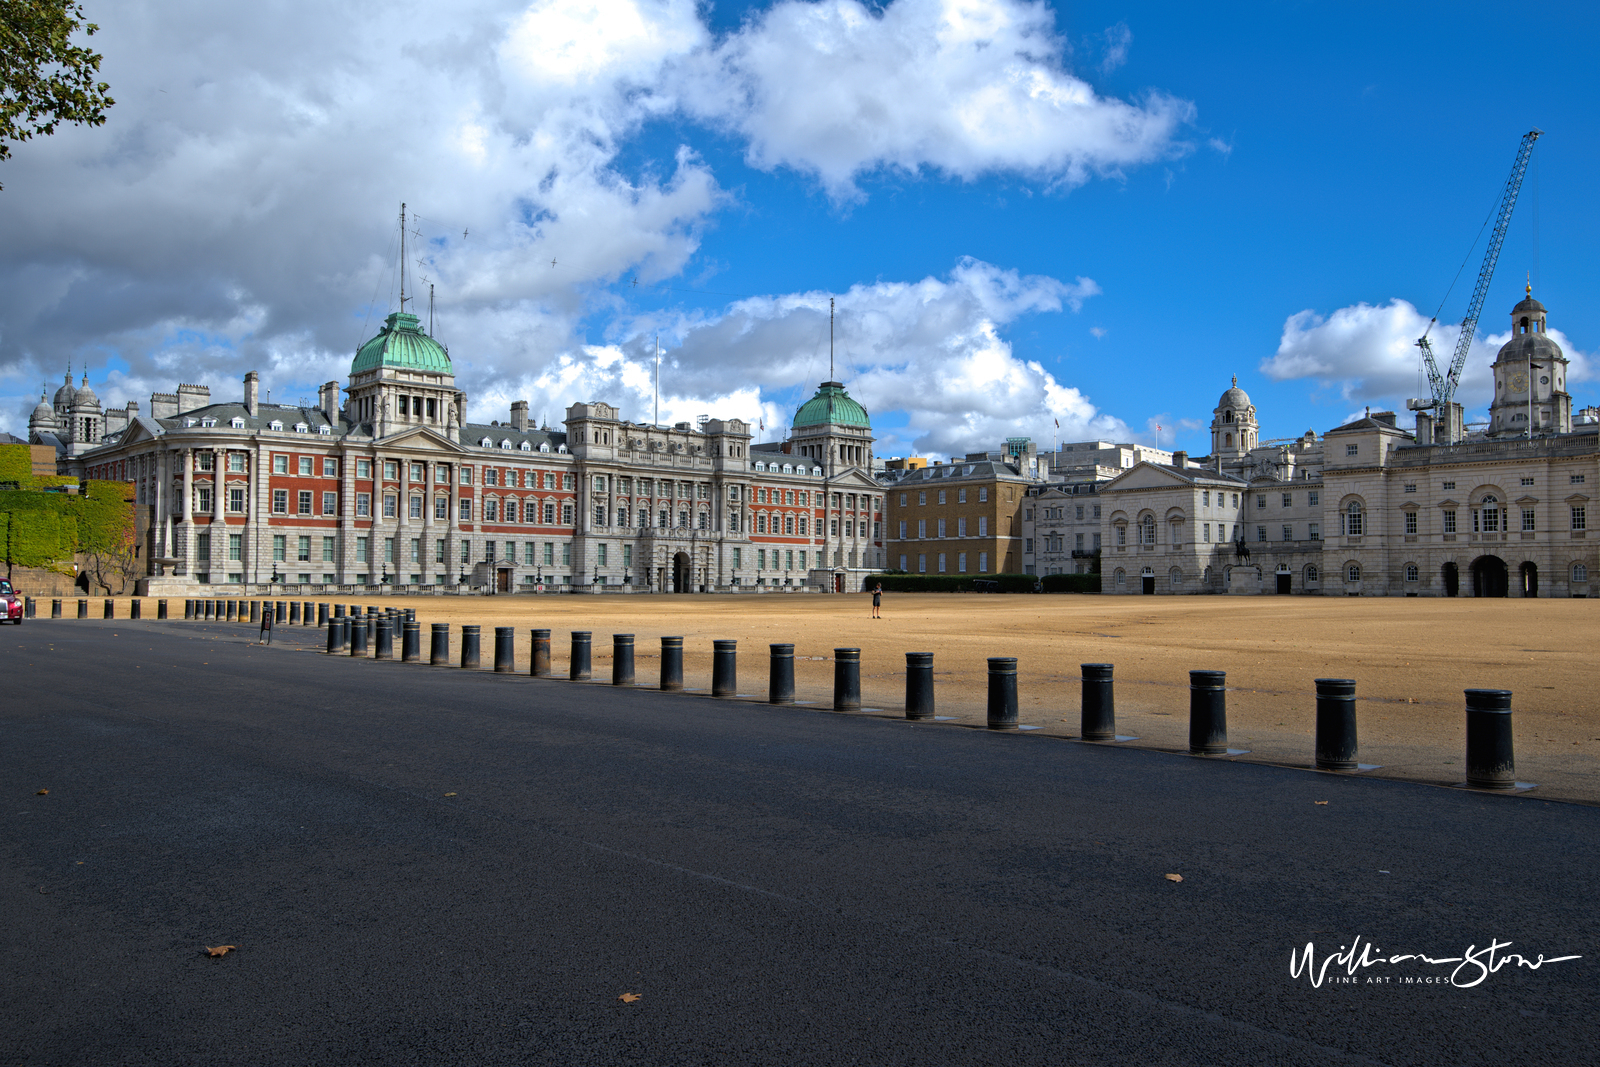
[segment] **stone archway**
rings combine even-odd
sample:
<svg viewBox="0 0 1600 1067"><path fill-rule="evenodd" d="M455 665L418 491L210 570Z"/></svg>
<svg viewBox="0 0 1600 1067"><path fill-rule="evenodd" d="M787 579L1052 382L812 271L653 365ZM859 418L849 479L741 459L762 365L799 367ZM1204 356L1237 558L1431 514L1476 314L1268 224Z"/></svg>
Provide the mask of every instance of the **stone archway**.
<svg viewBox="0 0 1600 1067"><path fill-rule="evenodd" d="M1519 586L1522 597L1538 597L1538 572L1537 565L1529 560L1521 564L1519 568Z"/></svg>
<svg viewBox="0 0 1600 1067"><path fill-rule="evenodd" d="M679 551L673 558L673 574L674 590L681 593L692 592L692 567L688 554Z"/></svg>
<svg viewBox="0 0 1600 1067"><path fill-rule="evenodd" d="M1446 597L1455 597L1459 595L1459 571L1456 562L1446 562L1442 568L1442 581Z"/></svg>
<svg viewBox="0 0 1600 1067"><path fill-rule="evenodd" d="M1492 555L1486 555L1474 560L1471 566L1474 597L1507 597L1509 592L1509 579L1508 570L1504 560Z"/></svg>

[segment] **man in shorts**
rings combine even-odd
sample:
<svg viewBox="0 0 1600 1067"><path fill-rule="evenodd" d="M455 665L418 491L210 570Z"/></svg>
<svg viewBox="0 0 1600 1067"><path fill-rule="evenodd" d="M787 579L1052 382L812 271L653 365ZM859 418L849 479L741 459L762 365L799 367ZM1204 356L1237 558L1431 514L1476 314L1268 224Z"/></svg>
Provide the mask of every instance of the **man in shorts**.
<svg viewBox="0 0 1600 1067"><path fill-rule="evenodd" d="M880 614L882 591L881 582L875 586L872 595L872 618L877 619L882 619Z"/></svg>

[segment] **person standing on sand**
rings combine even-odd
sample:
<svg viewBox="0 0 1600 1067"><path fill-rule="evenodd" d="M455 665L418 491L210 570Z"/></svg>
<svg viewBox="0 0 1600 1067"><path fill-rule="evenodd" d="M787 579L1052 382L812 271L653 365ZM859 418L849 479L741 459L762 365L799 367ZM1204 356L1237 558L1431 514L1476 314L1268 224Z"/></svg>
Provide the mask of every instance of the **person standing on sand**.
<svg viewBox="0 0 1600 1067"><path fill-rule="evenodd" d="M876 585L872 593L872 618L877 619L881 619L880 609L881 605L882 589L881 584Z"/></svg>

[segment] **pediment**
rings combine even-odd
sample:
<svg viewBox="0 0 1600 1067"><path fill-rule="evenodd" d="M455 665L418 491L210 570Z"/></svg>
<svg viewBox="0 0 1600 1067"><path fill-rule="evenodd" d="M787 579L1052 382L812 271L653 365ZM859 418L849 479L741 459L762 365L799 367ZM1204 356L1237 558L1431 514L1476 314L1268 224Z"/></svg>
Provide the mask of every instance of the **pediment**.
<svg viewBox="0 0 1600 1067"><path fill-rule="evenodd" d="M435 430L425 426L414 426L374 441L374 446L383 449L404 448L435 451L446 451L464 455L470 453L467 448ZM518 457L525 454L517 452Z"/></svg>

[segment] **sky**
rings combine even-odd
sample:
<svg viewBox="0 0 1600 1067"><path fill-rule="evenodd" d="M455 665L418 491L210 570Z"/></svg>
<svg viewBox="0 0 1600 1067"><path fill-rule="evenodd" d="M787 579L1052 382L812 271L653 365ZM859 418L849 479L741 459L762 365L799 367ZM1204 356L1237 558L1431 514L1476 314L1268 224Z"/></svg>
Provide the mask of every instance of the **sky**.
<svg viewBox="0 0 1600 1067"><path fill-rule="evenodd" d="M634 421L653 420L655 350L660 341L660 420L745 417L773 441L821 380L831 372L871 411L879 455L961 455L1022 435L1047 445L1097 438L1208 452L1211 411L1234 375L1257 406L1264 440L1327 430L1370 408L1398 410L1425 391L1414 341L1430 323L1442 359L1452 354L1485 248L1485 230L1523 133L1542 129L1457 396L1480 419L1493 392L1488 368L1530 279L1569 360L1574 408L1600 403L1600 209L1585 177L1600 171L1600 110L1587 63L1600 18L1593 4L1051 4L996 0L908 0L693 4L675 0L405 0L239 4L84 0L115 103L105 123L19 144L0 172L0 428L21 434L44 385L52 395L69 366L111 404L196 382L233 401L251 369L276 403L313 402L320 382L346 379L352 353L398 305L398 210L409 205L408 294L448 348L473 421L504 420L518 398L552 426L573 401L608 400Z"/></svg>

